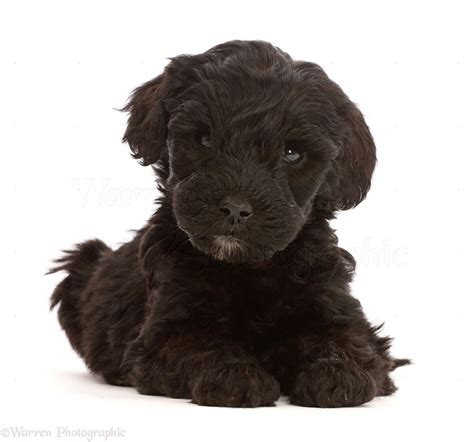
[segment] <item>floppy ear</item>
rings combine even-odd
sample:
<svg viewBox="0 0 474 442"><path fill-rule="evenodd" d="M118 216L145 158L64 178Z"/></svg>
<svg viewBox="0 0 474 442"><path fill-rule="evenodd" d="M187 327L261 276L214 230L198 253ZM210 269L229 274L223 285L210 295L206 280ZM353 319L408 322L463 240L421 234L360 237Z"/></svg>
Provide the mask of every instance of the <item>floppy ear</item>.
<svg viewBox="0 0 474 442"><path fill-rule="evenodd" d="M164 105L166 94L168 79L168 73L165 73L147 82L133 91L128 102L122 111L129 112L128 125L123 137L123 142L128 142L134 158L139 160L144 166L158 162L166 151L168 115Z"/></svg>
<svg viewBox="0 0 474 442"><path fill-rule="evenodd" d="M193 68L207 62L211 56L197 55L199 56L182 55L170 59L170 63L165 68L164 73L142 85L133 91L126 105L121 110L129 113L128 125L122 141L129 143L134 158L139 159L144 166L152 164L156 165L157 171L162 178L167 176L169 166L168 161L167 141L168 131L167 127L170 114L179 103L178 96L199 79L199 75L193 75Z"/></svg>
<svg viewBox="0 0 474 442"><path fill-rule="evenodd" d="M340 145L340 151L333 164L333 171L335 174L338 182L332 190L332 195L331 199L336 209L344 210L352 208L358 205L365 197L370 188L371 179L376 163L376 148L371 134L362 114L356 106L346 97L347 101L343 104L339 110L347 125L347 131L345 136Z"/></svg>
<svg viewBox="0 0 474 442"><path fill-rule="evenodd" d="M320 189L316 203L319 208L332 211L349 209L358 205L365 197L370 187L371 179L376 162L375 144L361 112L336 83L330 80L322 68L315 63L296 61L294 65L300 75L307 83L313 92L326 107L322 120L325 121L326 132L331 138L337 147L338 152L327 173L325 180Z"/></svg>

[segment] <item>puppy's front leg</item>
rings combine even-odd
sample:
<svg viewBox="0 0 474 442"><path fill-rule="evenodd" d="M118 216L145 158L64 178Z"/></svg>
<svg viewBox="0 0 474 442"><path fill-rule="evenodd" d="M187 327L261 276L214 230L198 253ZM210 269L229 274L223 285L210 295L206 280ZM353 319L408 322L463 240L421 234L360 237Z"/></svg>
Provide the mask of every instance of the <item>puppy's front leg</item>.
<svg viewBox="0 0 474 442"><path fill-rule="evenodd" d="M361 367L356 361L353 355L348 354L343 348L327 340L313 338L315 346L319 346L319 353L313 358L308 358L308 361L299 367L289 398L293 404L312 407L339 407L360 405L373 399L377 392L376 382L369 371Z"/></svg>
<svg viewBox="0 0 474 442"><path fill-rule="evenodd" d="M291 402L298 405L318 407L332 407L355 406L370 401L377 395L388 394L394 391L394 386L388 374L393 367L393 361L388 355L389 339L377 336L376 329L368 323L357 300L344 290L333 290L326 288L314 293L308 303L311 307L311 317L301 331L294 344L298 353L297 368L289 396Z"/></svg>
<svg viewBox="0 0 474 442"><path fill-rule="evenodd" d="M204 310L214 308L208 304L206 308L201 304L200 308L192 308L191 294L189 299L181 300L179 309L173 308L176 304L169 300L159 299L154 310L149 313L149 318L137 340L132 343L125 357L125 364L129 369L131 382L141 394L160 395L192 399L194 403L211 406L246 407L272 406L279 396L279 383L259 365L258 361L246 351L243 345L231 338L227 329L214 318L205 317ZM204 295L198 294L194 296L201 300Z"/></svg>
<svg viewBox="0 0 474 442"><path fill-rule="evenodd" d="M162 334L155 341L155 345L151 346L146 343L147 339L140 338L133 344L133 348L128 354L129 363L132 362L132 382L141 394L164 395L172 397L191 398L196 404L214 406L244 407L270 406L279 398L279 387L277 381L262 368L255 359L247 354L238 344L226 341L213 334L190 332L188 333L175 333L169 337Z"/></svg>

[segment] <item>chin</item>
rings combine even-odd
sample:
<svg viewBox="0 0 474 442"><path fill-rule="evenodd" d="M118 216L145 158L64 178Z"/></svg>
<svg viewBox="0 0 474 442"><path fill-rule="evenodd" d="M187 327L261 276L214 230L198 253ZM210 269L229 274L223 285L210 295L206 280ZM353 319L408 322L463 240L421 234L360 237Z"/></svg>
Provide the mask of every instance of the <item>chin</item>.
<svg viewBox="0 0 474 442"><path fill-rule="evenodd" d="M242 264L257 265L269 261L279 249L286 247L277 248L260 244L254 245L234 235L226 235L222 234L206 238L198 238L189 236L191 242L194 246L207 255L218 261L231 264Z"/></svg>

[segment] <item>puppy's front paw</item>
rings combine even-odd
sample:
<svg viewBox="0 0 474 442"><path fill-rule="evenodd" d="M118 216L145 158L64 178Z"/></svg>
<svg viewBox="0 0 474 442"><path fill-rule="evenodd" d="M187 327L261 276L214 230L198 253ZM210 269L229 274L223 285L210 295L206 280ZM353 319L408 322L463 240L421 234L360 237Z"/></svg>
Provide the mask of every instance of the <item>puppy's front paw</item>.
<svg viewBox="0 0 474 442"><path fill-rule="evenodd" d="M232 364L228 364L216 369L209 370L200 375L193 384L191 393L192 401L200 405L231 407L245 407L272 406L279 397L280 394L278 382L270 375L257 365L241 363L236 363Z"/></svg>
<svg viewBox="0 0 474 442"><path fill-rule="evenodd" d="M369 401L375 397L377 389L375 381L370 374L362 370L353 362L349 360L337 360L325 359L323 360L317 360L298 373L296 379L289 397L290 402L297 405L312 407L347 407L360 405Z"/></svg>

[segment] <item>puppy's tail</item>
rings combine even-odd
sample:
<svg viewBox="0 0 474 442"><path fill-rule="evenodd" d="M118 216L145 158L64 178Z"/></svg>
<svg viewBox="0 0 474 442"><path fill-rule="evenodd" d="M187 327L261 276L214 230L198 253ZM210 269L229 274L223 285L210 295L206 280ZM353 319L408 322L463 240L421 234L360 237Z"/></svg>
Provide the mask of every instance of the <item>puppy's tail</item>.
<svg viewBox="0 0 474 442"><path fill-rule="evenodd" d="M391 370L394 370L399 367L412 364L412 360L404 358L402 359L397 359L397 358L392 360Z"/></svg>
<svg viewBox="0 0 474 442"><path fill-rule="evenodd" d="M58 318L61 326L65 331L73 348L79 355L83 356L82 339L82 319L81 314L82 308L81 301L82 303L81 294L87 286L92 275L101 257L113 251L101 241L94 239L77 245L75 249L66 251L64 256L55 261L57 265L51 269L48 273L52 273L64 270L70 274L62 281L58 285L51 296L50 307L52 310L56 305L60 304L58 311Z"/></svg>
<svg viewBox="0 0 474 442"><path fill-rule="evenodd" d="M66 296L73 291L82 290L87 284L92 274L97 262L104 253L111 252L111 249L103 242L97 239L93 239L76 245L75 249L64 251L64 256L54 261L57 265L48 271L49 274L64 270L70 273L56 288L51 297L51 301L50 308L53 309L59 302L63 301Z"/></svg>

